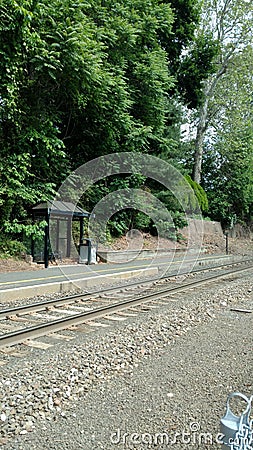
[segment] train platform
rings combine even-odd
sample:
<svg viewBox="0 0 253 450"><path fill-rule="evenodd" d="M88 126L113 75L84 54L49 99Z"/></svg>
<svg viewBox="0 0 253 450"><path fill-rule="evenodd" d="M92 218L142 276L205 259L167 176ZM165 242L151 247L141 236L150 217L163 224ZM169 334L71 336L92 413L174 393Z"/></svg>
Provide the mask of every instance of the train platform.
<svg viewBox="0 0 253 450"><path fill-rule="evenodd" d="M215 264L225 264L240 261L244 258L231 255L199 255L189 254L185 256L177 256L173 258L169 255L165 255L150 259L143 260L143 259L114 264L110 263L103 263L92 265L81 264L65 265L62 264L49 266L47 269L41 269L28 271L0 273L0 302L6 302L43 295L54 294L61 294L82 289L96 288L100 285L114 283L119 280L129 280L133 278L149 277L153 278L159 275L167 274L176 275L181 273L186 269L192 270L192 269L202 265Z"/></svg>

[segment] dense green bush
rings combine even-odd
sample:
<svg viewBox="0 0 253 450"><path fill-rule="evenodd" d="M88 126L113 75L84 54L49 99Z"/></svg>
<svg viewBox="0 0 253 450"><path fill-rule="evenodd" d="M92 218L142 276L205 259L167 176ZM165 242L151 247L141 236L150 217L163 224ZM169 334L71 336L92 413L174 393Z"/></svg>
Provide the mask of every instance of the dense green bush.
<svg viewBox="0 0 253 450"><path fill-rule="evenodd" d="M20 257L22 254L26 253L26 249L25 245L21 242L17 240L12 240L7 238L3 238L1 239L0 240L0 257L1 259L5 258L14 257Z"/></svg>
<svg viewBox="0 0 253 450"><path fill-rule="evenodd" d="M189 175L186 175L185 178L186 180L190 185L193 190L199 205L199 207L203 213L208 211L208 199L206 194L204 190L197 182L193 181Z"/></svg>

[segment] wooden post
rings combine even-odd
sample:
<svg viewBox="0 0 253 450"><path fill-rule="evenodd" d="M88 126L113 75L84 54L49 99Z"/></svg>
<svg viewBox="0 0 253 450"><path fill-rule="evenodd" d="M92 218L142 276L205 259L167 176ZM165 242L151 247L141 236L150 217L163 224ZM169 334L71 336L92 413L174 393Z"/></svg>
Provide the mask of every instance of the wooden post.
<svg viewBox="0 0 253 450"><path fill-rule="evenodd" d="M228 256L229 252L229 245L228 232L225 233L226 239L226 253Z"/></svg>
<svg viewBox="0 0 253 450"><path fill-rule="evenodd" d="M84 232L84 221L83 217L80 217L80 234L79 243L82 244L83 244Z"/></svg>
<svg viewBox="0 0 253 450"><path fill-rule="evenodd" d="M71 228L72 222L71 217L68 217L67 220L67 248L66 257L70 257L71 247L71 232L72 232Z"/></svg>
<svg viewBox="0 0 253 450"><path fill-rule="evenodd" d="M56 248L56 252L59 253L59 241L60 225L60 219L57 218L56 221L56 240L55 244Z"/></svg>
<svg viewBox="0 0 253 450"><path fill-rule="evenodd" d="M48 268L49 262L49 247L48 249L49 243L49 217L47 213L46 222L47 220L47 225L45 226L45 230L44 247L44 262L45 268Z"/></svg>

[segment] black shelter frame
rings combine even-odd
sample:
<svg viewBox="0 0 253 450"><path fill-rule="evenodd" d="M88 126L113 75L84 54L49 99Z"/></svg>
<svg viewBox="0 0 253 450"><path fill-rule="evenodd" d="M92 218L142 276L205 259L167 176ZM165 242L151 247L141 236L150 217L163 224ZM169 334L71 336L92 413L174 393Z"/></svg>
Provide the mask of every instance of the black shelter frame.
<svg viewBox="0 0 253 450"><path fill-rule="evenodd" d="M44 241L44 264L46 269L48 267L50 255L49 252L49 220L56 220L56 243L55 254L59 253L59 249L60 221L62 220L67 221L67 227L66 238L67 244L65 257L70 257L71 248L72 220L78 220L80 225L79 238L79 245L84 243L84 219L88 218L92 215L88 212L70 202L56 201L47 201L32 208L32 212L33 222L40 220L46 221ZM35 255L34 248L35 241L32 238L31 252L33 259Z"/></svg>

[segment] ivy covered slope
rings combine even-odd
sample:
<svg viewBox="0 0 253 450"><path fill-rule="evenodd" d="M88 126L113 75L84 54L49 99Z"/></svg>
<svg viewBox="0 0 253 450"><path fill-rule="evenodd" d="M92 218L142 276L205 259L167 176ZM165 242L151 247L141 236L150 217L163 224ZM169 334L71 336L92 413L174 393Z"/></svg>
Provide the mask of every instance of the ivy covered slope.
<svg viewBox="0 0 253 450"><path fill-rule="evenodd" d="M181 111L184 104L196 107L201 100L202 80L206 78L212 69L213 41L206 39L195 39L195 30L199 23L201 8L198 0L163 1L157 0L89 0L24 0L20 1L2 0L0 10L0 240L21 238L22 229L27 235L42 232L31 225L29 211L35 203L52 197L61 183L72 170L91 159L111 152L132 151L148 152L176 163L182 161L182 147L180 141ZM94 198L91 194L84 206L92 207ZM104 186L97 186L99 196L103 195ZM202 54L205 64L200 64Z"/></svg>

